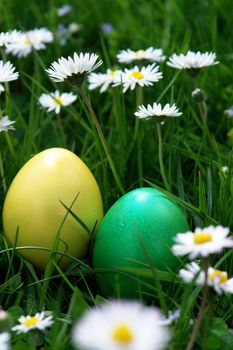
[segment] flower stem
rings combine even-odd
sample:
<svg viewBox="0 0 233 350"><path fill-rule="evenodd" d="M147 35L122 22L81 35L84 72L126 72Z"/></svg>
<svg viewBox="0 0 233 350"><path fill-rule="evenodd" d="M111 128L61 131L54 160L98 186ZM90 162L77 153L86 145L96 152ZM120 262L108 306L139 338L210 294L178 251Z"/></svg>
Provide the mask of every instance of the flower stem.
<svg viewBox="0 0 233 350"><path fill-rule="evenodd" d="M215 153L217 151L215 141L214 143L213 137L208 127L207 120L207 108L205 100L204 99L200 102L196 102L198 108L199 114L203 123L204 132L207 137L212 148ZM194 88L197 89L199 88L198 85L197 79L194 75L192 78Z"/></svg>
<svg viewBox="0 0 233 350"><path fill-rule="evenodd" d="M160 122L156 122L157 132L158 136L159 150L159 162L161 174L165 187L167 191L170 191L170 187L166 176L164 167L163 158L163 148L162 139L161 126Z"/></svg>
<svg viewBox="0 0 233 350"><path fill-rule="evenodd" d="M205 277L203 291L202 299L198 315L190 337L189 341L185 350L192 350L196 337L198 331L201 324L207 299L208 293L208 268L209 264L208 262L208 258L205 258L204 261L204 271Z"/></svg>
<svg viewBox="0 0 233 350"><path fill-rule="evenodd" d="M65 145L66 140L64 130L62 123L61 117L59 112L57 115L56 113L57 118L57 122L58 128L63 142Z"/></svg>
<svg viewBox="0 0 233 350"><path fill-rule="evenodd" d="M0 151L0 172L2 183L4 193L6 193L7 189L6 181L5 176L3 162L2 155Z"/></svg>
<svg viewBox="0 0 233 350"><path fill-rule="evenodd" d="M138 167L139 183L142 188L143 184L143 168L142 151L142 147L141 143L142 139L142 131L140 128L139 124L139 120L140 119L136 118L135 125L135 137L137 140L137 149ZM141 86L138 86L136 89L136 107L137 107L142 104L143 100L143 91Z"/></svg>
<svg viewBox="0 0 233 350"><path fill-rule="evenodd" d="M92 118L96 128L102 144L108 160L110 167L117 185L121 194L125 193L123 186L119 177L116 171L116 169L111 156L109 149L104 136L102 130L95 113L92 107L91 103L88 98L83 87L81 86L82 87L78 87L79 92L86 106L87 107Z"/></svg>

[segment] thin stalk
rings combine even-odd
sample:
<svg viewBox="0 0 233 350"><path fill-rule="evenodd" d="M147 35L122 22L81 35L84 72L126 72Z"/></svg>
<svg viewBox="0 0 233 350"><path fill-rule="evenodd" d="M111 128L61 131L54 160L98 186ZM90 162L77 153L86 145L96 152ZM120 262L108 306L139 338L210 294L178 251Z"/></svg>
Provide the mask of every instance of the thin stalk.
<svg viewBox="0 0 233 350"><path fill-rule="evenodd" d="M4 193L6 193L7 189L5 174L4 169L2 155L1 150L0 152L0 172L2 183Z"/></svg>
<svg viewBox="0 0 233 350"><path fill-rule="evenodd" d="M199 113L199 114L203 123L204 132L209 141L210 144L214 152L216 152L217 151L215 142L214 141L210 131L208 127L207 118L207 107L204 97L203 100L201 102L197 102L196 101ZM193 76L192 78L194 89L199 89L197 80L196 76Z"/></svg>
<svg viewBox="0 0 233 350"><path fill-rule="evenodd" d="M142 150L141 142L142 140L142 131L140 128L139 124L139 120L140 119L136 118L135 125L135 139L137 139L137 149L138 167L139 183L141 188L143 185L143 169ZM143 100L143 91L141 86L138 86L136 89L136 107L137 107L142 104Z"/></svg>
<svg viewBox="0 0 233 350"><path fill-rule="evenodd" d="M121 194L124 194L125 192L124 188L118 175L113 161L107 144L100 125L97 118L90 101L89 100L87 96L83 87L79 87L78 89L81 96L82 97L85 104L88 109L96 128L102 144L108 160L110 167L117 185Z"/></svg>
<svg viewBox="0 0 233 350"><path fill-rule="evenodd" d="M208 268L209 264L208 262L208 258L205 258L204 261L204 271L205 277L203 290L203 294L201 303L198 315L190 337L189 341L185 350L192 350L196 337L198 331L200 327L201 323L204 313L206 303L208 294Z"/></svg>
<svg viewBox="0 0 233 350"><path fill-rule="evenodd" d="M11 154L14 159L16 155L14 150L9 134L8 136L8 132L4 132L4 136L6 140L8 146ZM0 118L4 117L3 116L3 113L1 107L0 109Z"/></svg>
<svg viewBox="0 0 233 350"><path fill-rule="evenodd" d="M156 122L157 132L158 136L159 150L159 162L161 174L166 190L170 192L170 187L166 176L165 171L163 160L163 148L162 139L161 126L160 122Z"/></svg>
<svg viewBox="0 0 233 350"><path fill-rule="evenodd" d="M8 133L9 132L4 132L4 136L6 140L9 150L11 154L14 159L16 158L16 154L14 148L10 137Z"/></svg>
<svg viewBox="0 0 233 350"><path fill-rule="evenodd" d="M56 114L57 118L57 123L58 127L62 140L64 144L66 143L66 139L63 126L62 123L62 122L61 118L60 113L58 113Z"/></svg>

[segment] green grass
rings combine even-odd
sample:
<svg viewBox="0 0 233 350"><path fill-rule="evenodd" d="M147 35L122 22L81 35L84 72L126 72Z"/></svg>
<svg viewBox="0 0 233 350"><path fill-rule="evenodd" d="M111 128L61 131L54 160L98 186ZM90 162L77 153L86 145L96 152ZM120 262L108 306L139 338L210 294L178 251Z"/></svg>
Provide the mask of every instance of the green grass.
<svg viewBox="0 0 233 350"><path fill-rule="evenodd" d="M233 123L223 112L233 104L232 64L233 60L232 16L233 16L232 0L195 1L179 0L140 0L136 2L132 0L71 0L74 10L65 17L57 18L56 7L63 5L61 1L8 1L0 0L0 31L45 27L55 32L59 23L76 22L82 26L80 32L70 38L63 47L56 41L47 45L46 50L34 52L25 58L18 59L2 52L2 57L12 62L20 73L19 81L11 82L0 98L0 107L15 123L16 130L0 134L0 150L3 172L0 183L0 208L2 209L6 192L16 174L26 161L39 152L50 147L63 147L73 151L84 161L93 173L99 185L103 198L105 213L121 195L91 117L80 97L74 105L62 109L60 121L54 113L47 113L38 106L38 98L42 92L54 91L55 87L62 91L72 91L67 83L57 85L51 82L44 69L61 56L66 57L76 51L99 53L105 64L98 70L104 72L107 67L123 67L115 60L118 50L129 48L136 50L152 46L163 48L166 55L184 52L188 50L215 51L220 64L203 70L198 77L198 86L206 92L207 123L213 140L210 144L196 104L192 97L193 85L191 78L184 72L179 73L165 64L160 65L164 78L151 87L144 87L140 98L144 105L159 100L162 104L175 102L183 113L181 117L168 120L162 127L164 165L170 191L166 191L159 168L158 141L154 119L136 124L134 114L139 98L135 90L123 94L121 87L111 88L101 95L98 90L87 91L107 142L119 178L125 192L144 185L159 188L177 202L185 212L191 228L220 224L233 230L232 177L232 138L228 134L233 127ZM61 271L58 265L51 260L45 272L38 271L28 262L22 258L16 249L9 249L2 230L0 237L0 307L10 312L15 323L21 314L31 314L45 309L53 312L56 324L45 334L29 333L23 336L12 336L12 349L73 349L70 343L70 333L73 324L88 307L103 302L104 298L95 280L95 272L91 267L90 253L85 261L74 260L65 271ZM185 349L191 330L190 320L195 318L201 298L200 288L178 284L175 273L155 271L149 264L138 273L152 277L148 293L152 296L148 302L168 310L180 309L182 316L173 327L173 338L168 349ZM195 349L232 349L233 332L232 317L232 298L211 293L204 318L203 325L196 339ZM231 277L233 270L232 251L228 251L222 258L221 269L226 269ZM99 28L102 22L110 22L113 26L114 31L106 36ZM223 172L222 166L229 166L228 174ZM218 257L213 257L211 262L216 264ZM130 275L133 271L124 271Z"/></svg>

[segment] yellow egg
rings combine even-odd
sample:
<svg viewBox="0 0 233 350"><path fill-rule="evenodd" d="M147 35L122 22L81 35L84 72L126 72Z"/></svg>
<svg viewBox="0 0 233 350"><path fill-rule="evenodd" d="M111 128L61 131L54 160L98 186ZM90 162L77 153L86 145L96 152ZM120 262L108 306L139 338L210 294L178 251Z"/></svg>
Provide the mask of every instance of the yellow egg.
<svg viewBox="0 0 233 350"><path fill-rule="evenodd" d="M62 148L52 148L41 152L28 161L18 173L12 183L6 196L3 211L3 225L6 238L11 246L17 245L17 247L28 246L43 247L51 249L54 247L55 239L59 238L59 242L57 250L81 259L86 256L90 237L87 230L83 227L65 207L62 203L83 221L91 232L96 224L100 223L103 216L103 207L101 195L96 180L88 168L81 159L71 152ZM48 262L51 252L45 251L38 249L20 249L19 253L34 264L37 268L44 269ZM59 257L59 263L62 268L66 267L72 260L62 255L57 255L57 260Z"/></svg>

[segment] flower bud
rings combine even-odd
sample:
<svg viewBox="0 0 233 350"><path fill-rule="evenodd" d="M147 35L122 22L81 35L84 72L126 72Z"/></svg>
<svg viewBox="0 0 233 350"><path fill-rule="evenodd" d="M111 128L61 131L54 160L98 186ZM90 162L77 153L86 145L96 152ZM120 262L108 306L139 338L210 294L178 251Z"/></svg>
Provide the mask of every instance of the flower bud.
<svg viewBox="0 0 233 350"><path fill-rule="evenodd" d="M206 99L206 95L204 90L197 88L194 91L193 89L192 96L192 97L196 103L200 103L205 101Z"/></svg>

